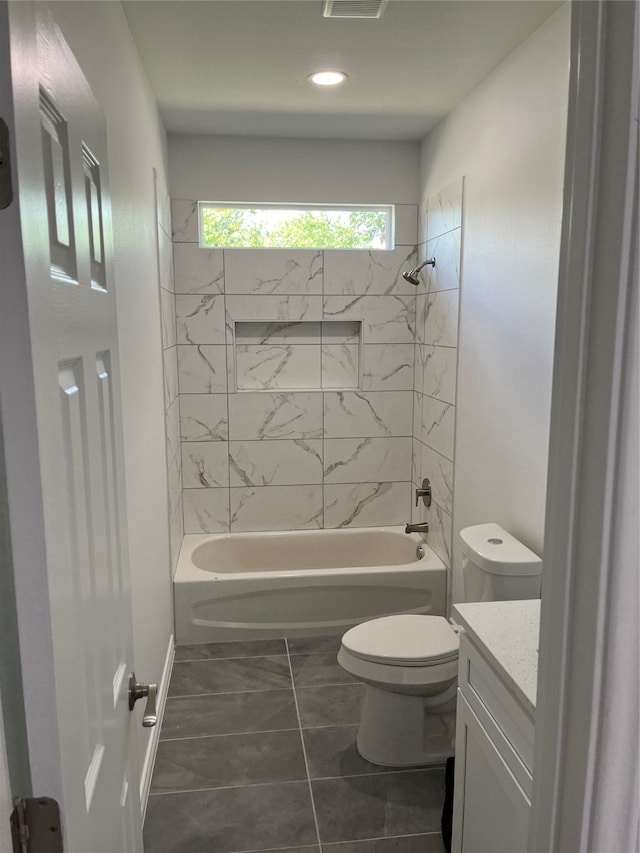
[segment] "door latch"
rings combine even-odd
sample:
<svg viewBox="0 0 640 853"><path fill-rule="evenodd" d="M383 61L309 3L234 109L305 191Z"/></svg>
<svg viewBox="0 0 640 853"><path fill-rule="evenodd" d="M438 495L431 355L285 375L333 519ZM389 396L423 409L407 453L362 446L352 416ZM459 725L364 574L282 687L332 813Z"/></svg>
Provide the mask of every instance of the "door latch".
<svg viewBox="0 0 640 853"><path fill-rule="evenodd" d="M58 803L54 799L47 797L37 798L16 798L10 820L12 837L12 847L13 853L63 853L63 846L60 813Z"/></svg>
<svg viewBox="0 0 640 853"><path fill-rule="evenodd" d="M157 721L156 699L157 695L157 683L144 684L138 682L134 672L131 672L129 680L129 710L132 711L137 700L146 697L147 701L143 716L142 723L143 727L152 727L156 725Z"/></svg>

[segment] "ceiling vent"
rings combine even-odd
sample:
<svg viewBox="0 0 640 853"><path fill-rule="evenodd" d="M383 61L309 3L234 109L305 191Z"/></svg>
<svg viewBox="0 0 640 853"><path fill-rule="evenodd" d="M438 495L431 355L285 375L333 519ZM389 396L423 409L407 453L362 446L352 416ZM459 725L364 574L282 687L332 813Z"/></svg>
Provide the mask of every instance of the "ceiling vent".
<svg viewBox="0 0 640 853"><path fill-rule="evenodd" d="M334 18L349 18L370 19L381 18L389 0L324 0L323 5L323 16Z"/></svg>

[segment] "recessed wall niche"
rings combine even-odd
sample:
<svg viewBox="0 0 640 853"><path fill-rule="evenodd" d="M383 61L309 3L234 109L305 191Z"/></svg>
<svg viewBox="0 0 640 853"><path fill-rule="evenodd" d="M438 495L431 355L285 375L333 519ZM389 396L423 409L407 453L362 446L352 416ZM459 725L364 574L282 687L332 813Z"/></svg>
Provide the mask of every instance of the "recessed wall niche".
<svg viewBox="0 0 640 853"><path fill-rule="evenodd" d="M302 321L292 322L236 321L234 325L234 354L236 391L306 390L313 389L360 389L362 325L361 321Z"/></svg>

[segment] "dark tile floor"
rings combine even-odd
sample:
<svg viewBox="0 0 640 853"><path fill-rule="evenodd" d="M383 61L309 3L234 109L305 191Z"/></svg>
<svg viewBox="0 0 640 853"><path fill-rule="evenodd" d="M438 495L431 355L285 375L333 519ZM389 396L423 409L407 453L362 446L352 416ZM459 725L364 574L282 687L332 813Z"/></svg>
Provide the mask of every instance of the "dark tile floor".
<svg viewBox="0 0 640 853"><path fill-rule="evenodd" d="M441 853L440 820L445 776L442 769L390 770L369 763L358 754L355 743L363 688L335 663L340 638L327 637L185 646L177 648L147 811L144 834L146 853L285 853Z"/></svg>

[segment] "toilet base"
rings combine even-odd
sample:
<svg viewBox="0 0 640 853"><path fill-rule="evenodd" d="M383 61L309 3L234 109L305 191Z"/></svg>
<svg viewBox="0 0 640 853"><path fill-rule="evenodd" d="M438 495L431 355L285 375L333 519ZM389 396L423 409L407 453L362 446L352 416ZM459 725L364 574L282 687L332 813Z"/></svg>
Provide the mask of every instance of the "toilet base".
<svg viewBox="0 0 640 853"><path fill-rule="evenodd" d="M382 690L372 685L367 685L365 693L357 739L357 747L361 756L372 763L391 767L420 766L442 763L454 753L455 737L455 699L438 708L426 710L425 697L409 695Z"/></svg>

